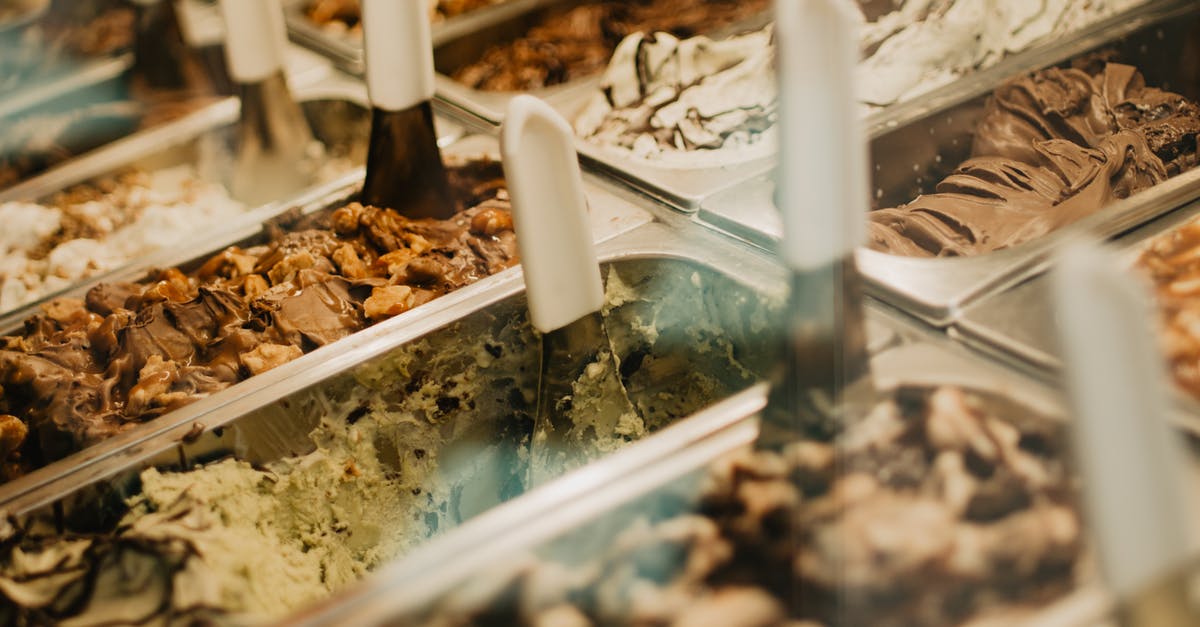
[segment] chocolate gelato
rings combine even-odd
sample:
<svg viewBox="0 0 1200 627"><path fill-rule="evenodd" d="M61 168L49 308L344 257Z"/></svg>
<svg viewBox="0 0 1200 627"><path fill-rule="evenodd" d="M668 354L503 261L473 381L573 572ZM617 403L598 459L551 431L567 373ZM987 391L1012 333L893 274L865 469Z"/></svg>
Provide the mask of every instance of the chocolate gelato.
<svg viewBox="0 0 1200 627"><path fill-rule="evenodd" d="M552 11L521 37L489 48L479 60L458 69L453 75L456 80L472 88L489 91L523 91L557 85L602 71L620 42L627 36L637 32L651 33L664 32L680 38L687 38L747 19L765 10L770 3L766 0L609 0L597 1L593 0L564 11Z"/></svg>
<svg viewBox="0 0 1200 627"><path fill-rule="evenodd" d="M271 228L267 242L247 248L230 247L189 272L172 268L138 284L104 284L92 289L84 300L63 299L45 304L43 314L27 320L22 333L0 339L0 415L7 414L1 457L8 479L283 363L517 263L511 217L498 162L478 161L451 169L456 201L463 210L450 221L409 220L390 210L352 203L335 211L297 220L289 229Z"/></svg>
<svg viewBox="0 0 1200 627"><path fill-rule="evenodd" d="M673 484L561 537L526 559L510 559L503 573L484 572L479 580L459 585L436 608L410 621L428 625L841 625L905 626L961 624L978 619L1012 620L1073 590L1084 541L1070 475L1064 463L1065 432L1060 426L1006 402L997 403L953 387L905 388L852 423L833 441L806 436L778 451L741 451L713 465L699 489Z"/></svg>
<svg viewBox="0 0 1200 627"><path fill-rule="evenodd" d="M922 195L906 205L870 213L871 246L877 250L909 256L957 256L976 255L1020 245L1096 212L1113 202L1150 187L1197 165L1197 137L1200 133L1200 106L1180 95L1145 85L1142 75L1132 66L1104 62L1091 74L1083 70L1051 68L1007 83L995 91L976 130L971 157L937 185L935 193Z"/></svg>
<svg viewBox="0 0 1200 627"><path fill-rule="evenodd" d="M384 563L524 490L540 345L526 318L526 302L517 296L470 315L379 358L281 400L227 426L224 436L258 463L228 458L186 470L132 469L116 489L129 497L100 523L90 522L102 507L90 500L65 516L66 532L52 528L53 514L25 516L6 532L0 528L0 624L62 621L180 623L213 621L240 624L267 622L330 595ZM612 329L622 372L638 411L637 424L605 428L585 407L573 406L569 414L578 435L579 463L635 440L747 385L763 374L770 360L761 358L774 335L760 322L773 317L781 302L764 299L731 280L676 262L624 262L609 268L604 323ZM584 374L581 389L595 381Z"/></svg>

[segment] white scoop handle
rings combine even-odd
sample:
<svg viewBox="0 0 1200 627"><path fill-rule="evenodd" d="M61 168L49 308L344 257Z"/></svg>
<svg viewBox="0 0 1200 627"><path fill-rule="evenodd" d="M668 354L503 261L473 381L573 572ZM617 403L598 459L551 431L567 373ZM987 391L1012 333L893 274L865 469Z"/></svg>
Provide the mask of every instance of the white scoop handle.
<svg viewBox="0 0 1200 627"><path fill-rule="evenodd" d="M791 270L804 271L823 267L852 253L865 239L866 212L869 208L866 145L853 83L858 56L858 33L861 26L860 13L850 0L775 0L779 87L780 93L781 154L777 180L784 230L782 253Z"/></svg>
<svg viewBox="0 0 1200 627"><path fill-rule="evenodd" d="M545 102L524 94L511 100L501 133L501 151L523 268L532 325L543 334L559 329L601 308L604 303L604 293L588 215L581 172L570 125Z"/></svg>
<svg viewBox="0 0 1200 627"><path fill-rule="evenodd" d="M283 67L283 50L279 44L278 30L283 18L282 6L279 0L219 0L226 27L225 52L230 76L240 84L258 83L281 71Z"/></svg>
<svg viewBox="0 0 1200 627"><path fill-rule="evenodd" d="M1167 426L1168 404L1163 386L1167 375L1153 335L1148 308L1151 295L1120 268L1114 259L1094 246L1077 242L1062 254L1052 279L1068 385L1076 414L1074 448L1082 469L1090 524L1096 540L1106 579L1118 597L1127 599L1186 563L1191 545L1186 524L1189 508L1183 481L1187 475L1180 443Z"/></svg>
<svg viewBox="0 0 1200 627"><path fill-rule="evenodd" d="M362 19L368 92L374 107L387 111L401 111L409 109L433 98L435 89L432 39L427 0L362 0Z"/></svg>

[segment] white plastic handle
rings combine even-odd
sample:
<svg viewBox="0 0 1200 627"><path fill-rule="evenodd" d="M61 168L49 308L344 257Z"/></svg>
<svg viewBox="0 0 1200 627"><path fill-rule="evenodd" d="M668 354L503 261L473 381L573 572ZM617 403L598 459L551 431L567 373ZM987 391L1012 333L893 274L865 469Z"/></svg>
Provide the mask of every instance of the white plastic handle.
<svg viewBox="0 0 1200 627"><path fill-rule="evenodd" d="M780 98L781 155L777 179L784 228L783 253L787 265L798 272L822 267L853 252L865 238L866 213L869 206L869 184L866 146L854 84L861 14L850 0L775 0Z"/></svg>
<svg viewBox="0 0 1200 627"><path fill-rule="evenodd" d="M592 235L580 169L571 126L547 104L533 96L521 95L511 100L501 132L501 151L505 175L510 196L527 291L531 321L535 328L544 333L559 329L601 308L604 303L604 293Z"/></svg>
<svg viewBox="0 0 1200 627"><path fill-rule="evenodd" d="M403 111L434 97L434 68L431 30L427 0L363 0L362 7L367 84L369 95L374 106L387 111Z"/></svg>
<svg viewBox="0 0 1200 627"><path fill-rule="evenodd" d="M1061 342L1066 360L1067 381L1076 414L1074 448L1082 469L1089 519L1108 583L1119 597L1127 599L1188 561L1191 544L1187 528L1189 495L1184 489L1185 467L1180 443L1167 424L1168 401L1165 396L1166 371L1153 336L1149 312L1150 294L1119 268L1114 258L1092 245L1076 243L1063 253L1052 276Z"/></svg>
<svg viewBox="0 0 1200 627"><path fill-rule="evenodd" d="M225 53L231 77L238 83L256 83L268 78L281 70L283 66L283 52L278 43L278 26L282 16L282 7L279 0L219 0L226 27Z"/></svg>

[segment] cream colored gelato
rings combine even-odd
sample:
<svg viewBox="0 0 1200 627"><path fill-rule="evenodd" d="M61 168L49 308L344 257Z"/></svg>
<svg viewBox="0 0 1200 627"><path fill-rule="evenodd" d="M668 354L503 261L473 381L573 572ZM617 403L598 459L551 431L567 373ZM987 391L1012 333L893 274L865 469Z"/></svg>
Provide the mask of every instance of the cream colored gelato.
<svg viewBox="0 0 1200 627"><path fill-rule="evenodd" d="M189 165L149 172L136 171L73 188L59 194L44 204L14 201L0 204L0 223L6 226L0 234L0 312L12 310L65 288L81 280L115 269L135 258L195 236L198 231L229 221L245 211L244 205L230 198L223 186L200 179Z"/></svg>
<svg viewBox="0 0 1200 627"><path fill-rule="evenodd" d="M577 135L630 156L691 167L707 162L716 165L770 154L775 148L776 95L771 26L751 33L715 41L703 36L682 40L665 33L631 35L619 44L597 90L575 122Z"/></svg>
<svg viewBox="0 0 1200 627"><path fill-rule="evenodd" d="M869 52L857 70L860 97L869 107L883 107L910 99L952 82L963 75L994 65L1006 56L1070 33L1141 3L1146 0L1052 0L1030 1L990 0L905 0L892 11L867 24L864 31L863 48Z"/></svg>

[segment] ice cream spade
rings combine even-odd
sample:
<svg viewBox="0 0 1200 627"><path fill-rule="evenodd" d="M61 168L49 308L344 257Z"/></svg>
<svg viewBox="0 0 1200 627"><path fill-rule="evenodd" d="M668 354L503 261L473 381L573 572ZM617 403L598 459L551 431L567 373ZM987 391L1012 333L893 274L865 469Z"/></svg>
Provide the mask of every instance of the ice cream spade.
<svg viewBox="0 0 1200 627"><path fill-rule="evenodd" d="M1196 565L1196 553L1187 522L1193 520L1184 483L1187 472L1179 439L1169 430L1165 368L1152 333L1148 308L1152 296L1119 268L1115 260L1094 246L1077 242L1062 253L1052 278L1061 344L1066 361L1066 382L1075 412L1073 450L1082 473L1087 516L1106 582L1117 599L1120 622L1133 627L1180 627L1200 624L1200 612L1188 595Z"/></svg>
<svg viewBox="0 0 1200 627"><path fill-rule="evenodd" d="M446 172L438 146L433 117L434 73L432 43L427 3L420 0L364 0L362 5L367 85L372 104L372 122L362 200L367 204L392 208L409 217L448 219L456 212L449 190Z"/></svg>
<svg viewBox="0 0 1200 627"><path fill-rule="evenodd" d="M776 2L777 71L779 76L781 149L776 201L783 216L784 236L780 252L791 273L791 295L788 308L784 365L772 391L764 428L837 430L834 410L873 397L867 349L860 277L855 265L855 248L864 240L866 213L869 206L865 134L860 124L853 84L854 69L858 57L856 8L847 0L780 0Z"/></svg>
<svg viewBox="0 0 1200 627"><path fill-rule="evenodd" d="M572 436L583 438L584 429L572 420L581 416L599 433L609 433L640 419L621 382L617 361L601 312L605 301L603 287L589 221L580 168L570 125L547 104L531 96L519 96L511 101L501 133L501 151L522 261L531 325L543 336L529 476L530 485L538 485L572 466Z"/></svg>
<svg viewBox="0 0 1200 627"><path fill-rule="evenodd" d="M283 53L274 34L282 7L279 0L219 0L226 26L226 58L230 74L239 87L241 106L235 161L231 184L233 195L244 202L254 205L281 200L307 187L312 182L312 168L308 158L313 136L303 112L291 96L284 73Z"/></svg>
<svg viewBox="0 0 1200 627"><path fill-rule="evenodd" d="M132 0L136 10L136 23L134 31L134 72L152 88L171 89L182 89L188 84L184 65L191 53L184 39L173 0Z"/></svg>

